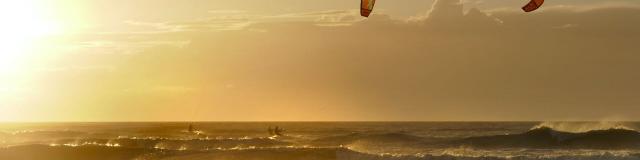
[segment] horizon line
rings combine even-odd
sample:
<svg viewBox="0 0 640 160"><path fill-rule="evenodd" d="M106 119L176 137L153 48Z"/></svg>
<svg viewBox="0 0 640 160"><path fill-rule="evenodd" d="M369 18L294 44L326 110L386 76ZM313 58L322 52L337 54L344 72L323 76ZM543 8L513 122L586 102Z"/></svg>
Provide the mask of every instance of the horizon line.
<svg viewBox="0 0 640 160"><path fill-rule="evenodd" d="M220 121L0 121L0 124L5 123L430 123L434 122L447 123L455 123L484 122L488 123L497 122L508 122L524 123L557 122L640 122L640 120L618 120L620 121L612 120L506 120L502 121L498 120L472 120L474 121L466 120L425 120L421 120L417 121L413 120L409 121L399 120L391 120L387 121L375 120L358 120L320 121L290 121L286 120L282 121L274 120L276 121L241 121L243 120L233 121L222 120Z"/></svg>

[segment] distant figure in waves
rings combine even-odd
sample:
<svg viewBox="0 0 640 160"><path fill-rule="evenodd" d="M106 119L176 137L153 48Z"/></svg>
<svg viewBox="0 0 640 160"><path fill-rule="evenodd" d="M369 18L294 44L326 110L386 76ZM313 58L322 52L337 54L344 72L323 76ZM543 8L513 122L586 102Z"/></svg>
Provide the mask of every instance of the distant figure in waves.
<svg viewBox="0 0 640 160"><path fill-rule="evenodd" d="M268 128L268 131L269 135L274 135L274 131L270 125Z"/></svg>
<svg viewBox="0 0 640 160"><path fill-rule="evenodd" d="M283 131L284 133L284 129L280 128L277 126L276 125L274 129L273 130L270 126L268 129L269 134L272 136L284 136Z"/></svg>
<svg viewBox="0 0 640 160"><path fill-rule="evenodd" d="M189 133L193 133L197 131L195 129L193 125L194 124L190 124L188 130Z"/></svg>

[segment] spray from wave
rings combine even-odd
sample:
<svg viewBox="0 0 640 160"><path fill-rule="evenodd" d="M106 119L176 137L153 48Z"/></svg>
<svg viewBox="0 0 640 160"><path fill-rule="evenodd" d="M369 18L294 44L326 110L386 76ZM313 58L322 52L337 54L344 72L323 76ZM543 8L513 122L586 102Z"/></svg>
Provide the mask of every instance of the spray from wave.
<svg viewBox="0 0 640 160"><path fill-rule="evenodd" d="M605 121L598 122L543 122L531 128L531 130L534 130L542 128L548 128L552 129L556 131L576 133L582 133L591 131L600 130L620 129L627 130L638 131L638 128L632 124L627 122Z"/></svg>
<svg viewBox="0 0 640 160"><path fill-rule="evenodd" d="M598 149L602 150L613 149L623 150L628 149L640 149L640 132L636 131L633 127L627 124L619 122L545 122L533 127L528 131L523 133L517 134L500 135L471 137L459 140L453 140L450 144L466 146L472 146L478 148L491 148L495 149L504 148L518 148L541 149Z"/></svg>

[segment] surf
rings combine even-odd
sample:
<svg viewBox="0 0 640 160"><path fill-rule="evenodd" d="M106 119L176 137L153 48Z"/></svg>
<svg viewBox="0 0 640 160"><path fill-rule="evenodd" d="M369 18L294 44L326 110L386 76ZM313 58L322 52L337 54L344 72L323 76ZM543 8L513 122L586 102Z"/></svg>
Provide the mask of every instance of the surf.
<svg viewBox="0 0 640 160"><path fill-rule="evenodd" d="M604 127L594 128L590 130L575 130L572 132L557 130L550 127L538 125L526 132L518 134L471 137L458 140L450 143L461 146L469 146L481 148L530 148L553 149L640 149L640 132L624 127Z"/></svg>

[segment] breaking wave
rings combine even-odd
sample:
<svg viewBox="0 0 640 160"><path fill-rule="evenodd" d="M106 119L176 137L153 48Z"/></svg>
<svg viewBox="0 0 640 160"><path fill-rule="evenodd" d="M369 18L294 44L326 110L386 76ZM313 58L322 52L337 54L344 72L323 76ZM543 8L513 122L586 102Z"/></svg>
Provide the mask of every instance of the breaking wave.
<svg viewBox="0 0 640 160"><path fill-rule="evenodd" d="M605 121L601 121L599 122L543 122L533 127L532 129L545 128L550 128L557 131L569 132L578 133L591 131L596 130L620 129L631 130L636 130L637 132L637 128L631 123L627 122Z"/></svg>
<svg viewBox="0 0 640 160"><path fill-rule="evenodd" d="M179 139L157 138L152 137L148 138L129 138L107 139L67 139L57 140L49 144L51 146L68 146L72 147L85 146L106 146L115 147L138 148L149 148L165 150L198 150L221 149L241 148L258 147L274 147L291 145L290 143L281 141L271 138L216 138L212 139L208 138L194 139Z"/></svg>
<svg viewBox="0 0 640 160"><path fill-rule="evenodd" d="M568 148L573 149L636 149L640 148L640 132L632 130L614 128L603 130L592 130L578 133L559 131L546 127L539 127L521 134L472 137L455 141L454 144L466 146L470 146L484 148L535 148L564 149Z"/></svg>
<svg viewBox="0 0 640 160"><path fill-rule="evenodd" d="M640 132L619 127L600 130L591 130L583 132L569 132L556 130L548 127L536 127L524 133L516 134L481 136L454 139L452 138L443 138L421 137L399 133L377 134L370 134L356 133L345 135L322 138L314 140L311 144L318 146L341 146L350 147L358 151L369 153L383 153L388 151L404 153L413 153L415 152L406 150L418 148L423 149L451 148L468 147L483 149L497 149L512 148L535 149L588 149L611 150L640 149Z"/></svg>

